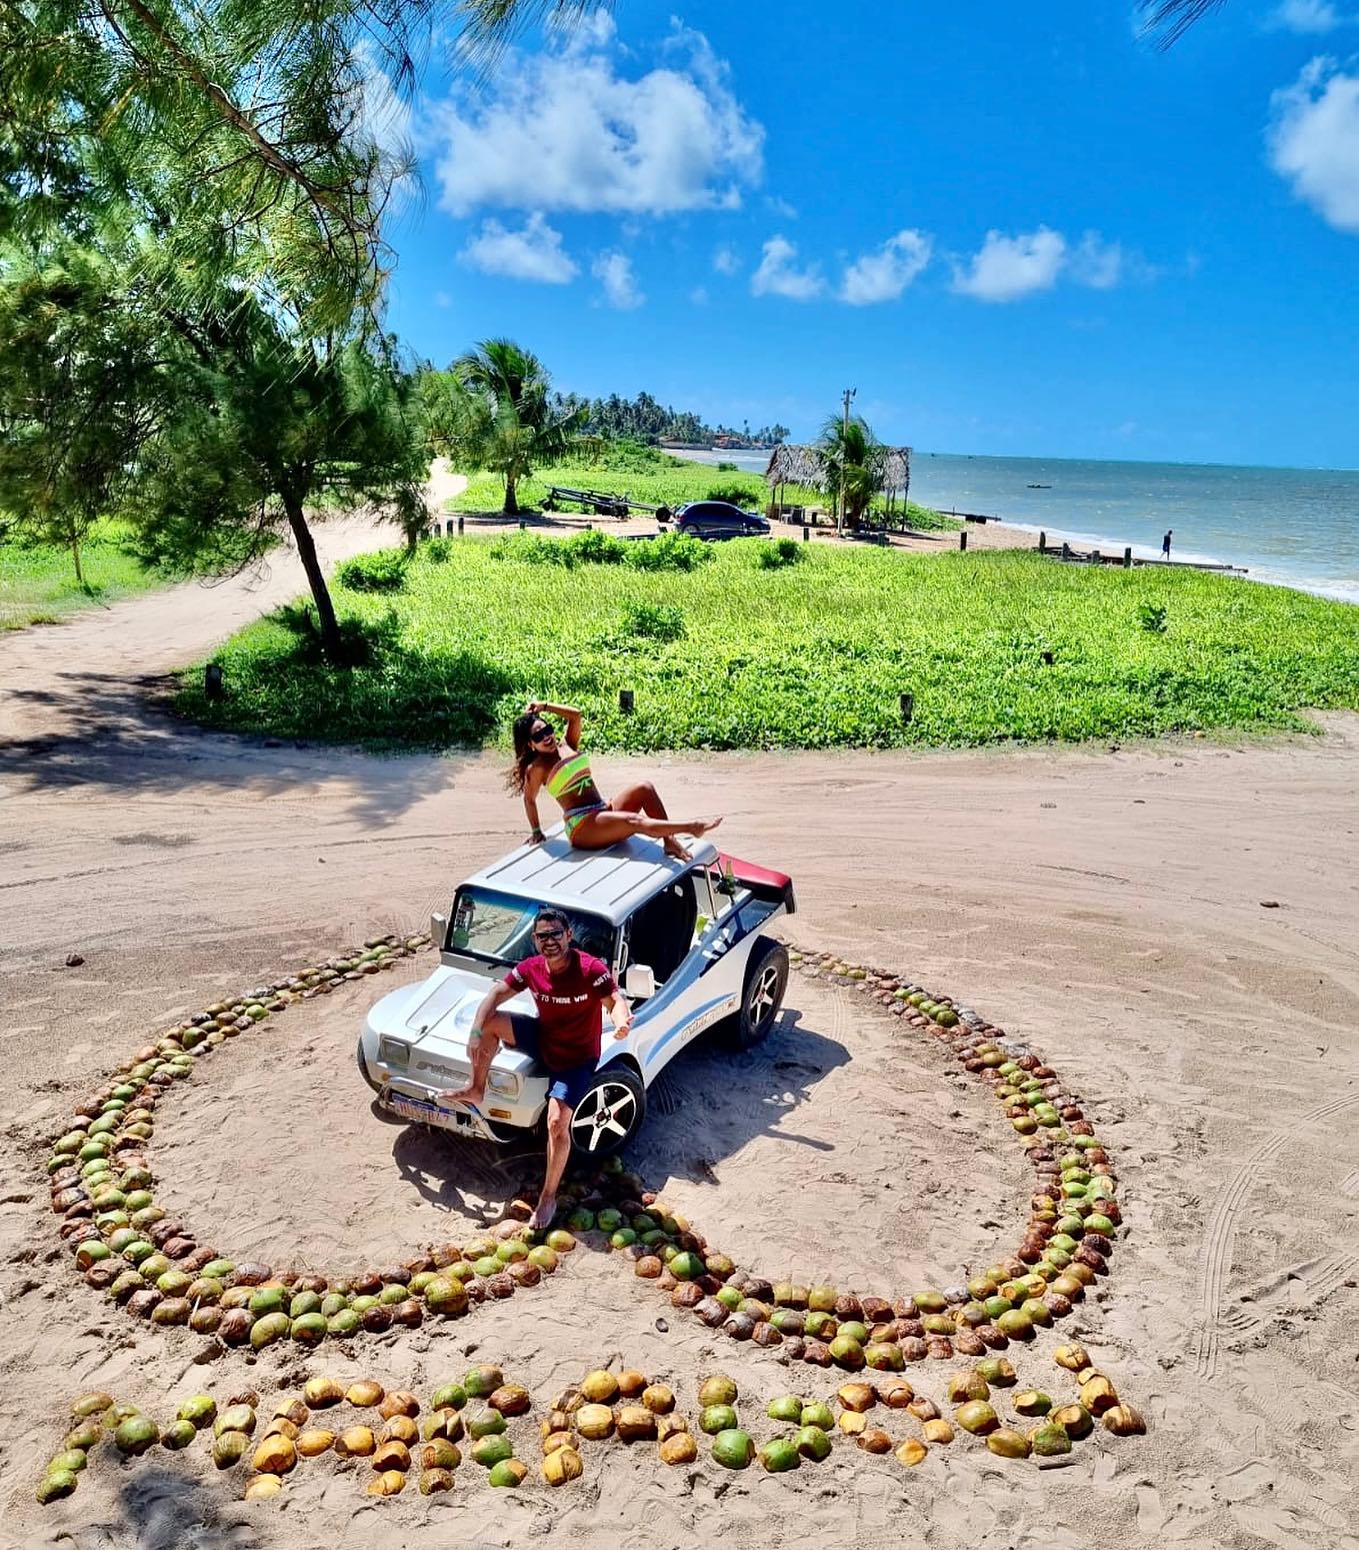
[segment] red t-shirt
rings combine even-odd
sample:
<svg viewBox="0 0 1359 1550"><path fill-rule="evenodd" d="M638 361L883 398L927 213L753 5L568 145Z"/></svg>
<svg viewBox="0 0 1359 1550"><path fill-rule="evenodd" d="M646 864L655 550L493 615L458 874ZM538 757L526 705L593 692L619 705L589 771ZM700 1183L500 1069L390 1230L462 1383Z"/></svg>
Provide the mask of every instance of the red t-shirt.
<svg viewBox="0 0 1359 1550"><path fill-rule="evenodd" d="M541 1039L541 1057L548 1069L563 1070L598 1061L601 1050L602 1027L601 1008L615 993L617 987L608 964L572 948L568 965L560 975L551 974L543 955L527 958L509 971L504 982L515 991L529 989L538 1010Z"/></svg>

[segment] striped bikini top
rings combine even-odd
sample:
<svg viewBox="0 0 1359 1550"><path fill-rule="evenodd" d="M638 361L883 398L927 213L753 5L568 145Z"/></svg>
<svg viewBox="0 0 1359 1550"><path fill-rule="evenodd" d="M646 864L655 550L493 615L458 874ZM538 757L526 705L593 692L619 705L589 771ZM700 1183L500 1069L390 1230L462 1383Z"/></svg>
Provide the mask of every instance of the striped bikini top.
<svg viewBox="0 0 1359 1550"><path fill-rule="evenodd" d="M545 784L548 793L564 806L570 805L568 800L594 785L586 754L577 753L559 762L546 779Z"/></svg>

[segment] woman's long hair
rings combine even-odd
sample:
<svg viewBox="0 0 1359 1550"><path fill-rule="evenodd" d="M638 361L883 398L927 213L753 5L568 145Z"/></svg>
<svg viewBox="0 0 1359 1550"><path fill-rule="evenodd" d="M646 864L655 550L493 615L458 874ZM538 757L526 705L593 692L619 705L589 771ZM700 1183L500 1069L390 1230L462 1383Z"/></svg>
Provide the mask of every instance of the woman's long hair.
<svg viewBox="0 0 1359 1550"><path fill-rule="evenodd" d="M511 790L522 793L524 789L528 770L538 756L530 740L531 729L542 718L536 713L528 712L516 717L512 728L514 755L514 762L505 772L506 785Z"/></svg>

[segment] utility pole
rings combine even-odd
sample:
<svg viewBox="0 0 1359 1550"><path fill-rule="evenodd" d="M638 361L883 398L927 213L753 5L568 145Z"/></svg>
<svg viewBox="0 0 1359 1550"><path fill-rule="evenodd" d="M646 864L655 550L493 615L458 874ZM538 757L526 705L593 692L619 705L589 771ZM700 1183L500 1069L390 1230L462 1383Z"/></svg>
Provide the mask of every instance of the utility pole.
<svg viewBox="0 0 1359 1550"><path fill-rule="evenodd" d="M844 508L844 475L846 451L846 444L850 415L850 404L857 392L857 388L850 388L843 391L843 431L841 455L841 474L837 518L837 534L843 534Z"/></svg>

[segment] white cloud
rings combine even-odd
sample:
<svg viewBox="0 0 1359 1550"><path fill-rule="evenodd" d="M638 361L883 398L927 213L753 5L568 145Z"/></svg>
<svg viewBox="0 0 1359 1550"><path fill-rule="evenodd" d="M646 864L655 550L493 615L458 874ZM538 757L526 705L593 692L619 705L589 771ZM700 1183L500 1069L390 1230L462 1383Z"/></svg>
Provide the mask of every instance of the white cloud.
<svg viewBox="0 0 1359 1550"><path fill-rule="evenodd" d="M660 214L740 205L742 187L757 183L762 175L763 128L747 115L731 90L728 69L700 34L676 26L665 50L668 63L639 75L624 76L626 55L602 23L566 40L554 35L546 53L509 55L498 70L490 97L455 96L429 110L441 207L458 216L480 207Z"/></svg>
<svg viewBox="0 0 1359 1550"><path fill-rule="evenodd" d="M741 261L735 250L729 245L722 245L713 254L712 267L716 272L725 276L734 276L739 270L741 266Z"/></svg>
<svg viewBox="0 0 1359 1550"><path fill-rule="evenodd" d="M1031 233L1009 237L996 230L989 231L981 250L973 256L967 269L955 266L953 291L990 302L1007 302L1054 286L1067 257L1067 243L1062 235L1044 226Z"/></svg>
<svg viewBox="0 0 1359 1550"><path fill-rule="evenodd" d="M691 303L697 306L704 306L708 304L710 298L706 287L699 286L692 289L689 294Z"/></svg>
<svg viewBox="0 0 1359 1550"><path fill-rule="evenodd" d="M446 309L450 307L452 303L452 298L450 294L441 289L435 291L433 298L436 306L442 309Z"/></svg>
<svg viewBox="0 0 1359 1550"><path fill-rule="evenodd" d="M611 307L621 310L632 310L642 305L645 299L644 295L638 290L632 269L631 260L626 254L618 251L611 251L598 254L592 265L592 274L601 282L606 300Z"/></svg>
<svg viewBox="0 0 1359 1550"><path fill-rule="evenodd" d="M1267 136L1270 166L1290 183L1294 196L1315 207L1329 224L1342 231L1359 232L1359 74L1345 74L1333 58L1316 57L1305 67L1294 84L1272 95L1272 117Z"/></svg>
<svg viewBox="0 0 1359 1550"><path fill-rule="evenodd" d="M751 280L751 290L754 295L774 295L801 301L812 300L824 290L824 281L816 264L800 270L794 266L798 248L779 234L764 243L761 261Z"/></svg>
<svg viewBox="0 0 1359 1550"><path fill-rule="evenodd" d="M876 251L862 256L846 268L840 292L841 299L852 305L867 305L897 299L929 263L932 252L932 238L918 231L907 229L890 238Z"/></svg>
<svg viewBox="0 0 1359 1550"><path fill-rule="evenodd" d="M461 254L463 261L484 272L537 283L562 284L570 282L578 272L578 267L562 247L562 235L550 226L541 212L533 212L518 231L508 229L494 218L487 218L476 236L469 240Z"/></svg>
<svg viewBox="0 0 1359 1550"><path fill-rule="evenodd" d="M1105 242L1097 232L1087 231L1079 244L1070 254L1069 263L1071 278L1078 283L1093 289L1110 289L1118 285L1137 261L1130 259L1119 242Z"/></svg>
<svg viewBox="0 0 1359 1550"><path fill-rule="evenodd" d="M1324 35L1348 24L1351 19L1340 14L1329 0L1281 0L1280 4L1269 20L1269 26L1274 29L1309 35Z"/></svg>

